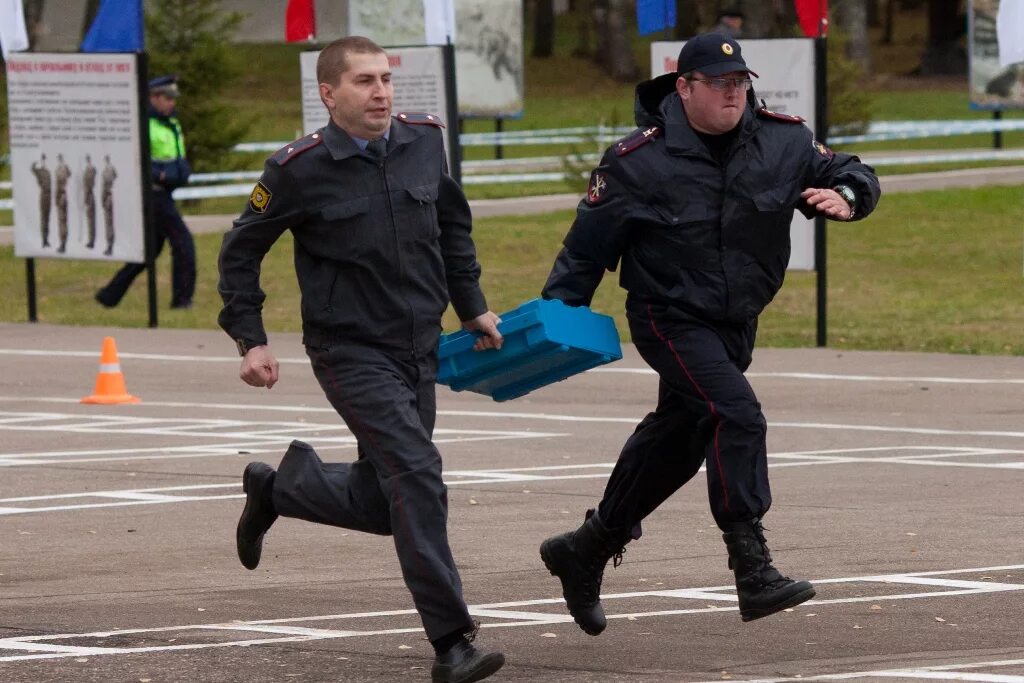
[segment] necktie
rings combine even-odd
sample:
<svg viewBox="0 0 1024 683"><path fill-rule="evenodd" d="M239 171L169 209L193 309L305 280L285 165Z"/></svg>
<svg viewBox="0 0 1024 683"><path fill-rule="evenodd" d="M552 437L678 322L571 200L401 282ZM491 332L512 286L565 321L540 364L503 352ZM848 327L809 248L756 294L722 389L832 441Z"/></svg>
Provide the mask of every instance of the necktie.
<svg viewBox="0 0 1024 683"><path fill-rule="evenodd" d="M387 141L383 138L377 138L379 139L370 140L367 145L366 150L373 158L383 158L386 154L386 147Z"/></svg>

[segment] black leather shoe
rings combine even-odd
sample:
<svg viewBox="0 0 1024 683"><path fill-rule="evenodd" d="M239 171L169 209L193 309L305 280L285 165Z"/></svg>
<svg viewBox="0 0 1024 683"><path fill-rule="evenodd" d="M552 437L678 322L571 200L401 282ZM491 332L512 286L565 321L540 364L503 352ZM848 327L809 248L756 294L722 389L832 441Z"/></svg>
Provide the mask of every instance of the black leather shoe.
<svg viewBox="0 0 1024 683"><path fill-rule="evenodd" d="M505 661L504 655L499 652L485 652L477 649L470 643L463 639L446 652L436 656L431 673L433 683L469 683L482 680L497 672L503 665Z"/></svg>
<svg viewBox="0 0 1024 683"><path fill-rule="evenodd" d="M238 522L236 533L237 554L243 566L251 570L256 569L260 561L264 535L274 523L278 516L274 508L271 495L275 473L274 469L265 463L253 462L246 466L243 475L243 491L247 494L245 506Z"/></svg>

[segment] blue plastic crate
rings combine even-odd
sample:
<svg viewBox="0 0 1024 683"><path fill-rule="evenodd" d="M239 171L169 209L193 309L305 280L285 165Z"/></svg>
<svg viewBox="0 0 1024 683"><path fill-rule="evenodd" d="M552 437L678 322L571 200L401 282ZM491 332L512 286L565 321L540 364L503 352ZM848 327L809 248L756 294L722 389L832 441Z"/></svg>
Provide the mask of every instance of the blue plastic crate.
<svg viewBox="0 0 1024 683"><path fill-rule="evenodd" d="M499 331L505 336L501 350L474 351L472 347L479 334L463 331L442 335L439 348L438 382L458 391L466 390L490 396L498 402L519 397L536 389L622 357L618 333L612 317L592 312L588 307L570 307L557 300L538 299L528 301L512 311L500 314Z"/></svg>

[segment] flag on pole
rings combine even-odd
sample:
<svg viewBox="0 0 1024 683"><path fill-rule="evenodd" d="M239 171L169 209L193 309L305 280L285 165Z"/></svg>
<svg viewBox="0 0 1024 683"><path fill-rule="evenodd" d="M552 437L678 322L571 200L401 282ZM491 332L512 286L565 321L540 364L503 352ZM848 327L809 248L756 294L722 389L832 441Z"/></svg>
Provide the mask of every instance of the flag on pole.
<svg viewBox="0 0 1024 683"><path fill-rule="evenodd" d="M1000 66L1004 67L1014 64L1024 62L1024 0L1000 0L997 18L997 34Z"/></svg>
<svg viewBox="0 0 1024 683"><path fill-rule="evenodd" d="M425 27L425 42L429 45L443 45L449 42L454 44L456 40L455 12L453 0L423 0Z"/></svg>
<svg viewBox="0 0 1024 683"><path fill-rule="evenodd" d="M638 29L640 36L675 27L676 23L676 0L637 0L636 7Z"/></svg>
<svg viewBox="0 0 1024 683"><path fill-rule="evenodd" d="M803 34L807 37L815 38L819 36L819 27L822 37L827 33L828 5L827 0L794 0L797 15Z"/></svg>
<svg viewBox="0 0 1024 683"><path fill-rule="evenodd" d="M0 0L0 47L5 58L12 52L28 50L29 44L24 15L22 0Z"/></svg>
<svg viewBox="0 0 1024 683"><path fill-rule="evenodd" d="M142 0L101 0L99 9L81 45L82 52L141 52L144 48L144 36Z"/></svg>
<svg viewBox="0 0 1024 683"><path fill-rule="evenodd" d="M285 40L289 42L312 41L316 37L314 0L288 0L285 19Z"/></svg>

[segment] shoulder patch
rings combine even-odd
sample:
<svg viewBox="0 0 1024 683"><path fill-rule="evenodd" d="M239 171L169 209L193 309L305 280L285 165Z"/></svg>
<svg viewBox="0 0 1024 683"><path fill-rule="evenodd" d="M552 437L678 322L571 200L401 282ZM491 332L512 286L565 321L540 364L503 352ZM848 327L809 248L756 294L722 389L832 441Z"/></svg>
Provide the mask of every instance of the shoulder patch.
<svg viewBox="0 0 1024 683"><path fill-rule="evenodd" d="M266 212L272 196L272 192L261 182L257 182L250 195L249 204L253 211L261 214Z"/></svg>
<svg viewBox="0 0 1024 683"><path fill-rule="evenodd" d="M616 156L623 156L652 141L660 134L661 130L658 126L644 129L638 129L613 145Z"/></svg>
<svg viewBox="0 0 1024 683"><path fill-rule="evenodd" d="M605 172L594 170L591 175L586 198L586 203L592 206L598 204L606 197L608 188L608 178Z"/></svg>
<svg viewBox="0 0 1024 683"><path fill-rule="evenodd" d="M763 107L756 110L756 114L764 118L768 118L789 123L804 123L805 119L799 116L785 114L772 111L764 107Z"/></svg>
<svg viewBox="0 0 1024 683"><path fill-rule="evenodd" d="M271 158L280 165L282 166L301 154L315 147L323 142L323 136L318 132L314 132L287 145L276 152Z"/></svg>
<svg viewBox="0 0 1024 683"><path fill-rule="evenodd" d="M817 153L827 159L831 160L834 156L834 152L830 149L824 144L817 140L812 140L812 146Z"/></svg>
<svg viewBox="0 0 1024 683"><path fill-rule="evenodd" d="M419 112L404 112L396 114L396 118L405 123L419 125L432 125L441 128L446 127L438 116L432 114Z"/></svg>

